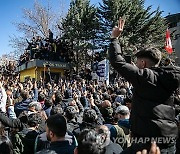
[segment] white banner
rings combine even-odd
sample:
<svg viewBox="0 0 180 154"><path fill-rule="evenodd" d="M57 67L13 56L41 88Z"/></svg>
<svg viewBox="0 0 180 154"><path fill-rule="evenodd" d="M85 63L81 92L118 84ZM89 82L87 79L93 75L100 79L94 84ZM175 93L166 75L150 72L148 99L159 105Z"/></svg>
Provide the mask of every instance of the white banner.
<svg viewBox="0 0 180 154"><path fill-rule="evenodd" d="M97 64L97 71L96 69L97 78L99 82L105 82L107 86L108 84L109 86L109 60L105 59L101 61Z"/></svg>

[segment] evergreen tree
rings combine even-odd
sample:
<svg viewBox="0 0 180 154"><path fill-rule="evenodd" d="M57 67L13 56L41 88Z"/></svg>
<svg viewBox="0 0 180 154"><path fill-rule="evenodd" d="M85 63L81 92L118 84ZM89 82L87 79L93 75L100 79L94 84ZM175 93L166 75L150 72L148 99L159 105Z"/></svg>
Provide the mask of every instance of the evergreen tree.
<svg viewBox="0 0 180 154"><path fill-rule="evenodd" d="M94 5L90 5L90 1L88 0L72 0L70 4L70 7L68 11L67 16L63 19L62 23L62 27L64 34L63 39L65 39L69 41L71 45L71 50L75 51L76 59L76 67L82 66L83 63L87 63L88 56L87 53L88 50L93 50L97 36L96 35L97 30L99 26L97 14L97 10Z"/></svg>
<svg viewBox="0 0 180 154"><path fill-rule="evenodd" d="M111 29L116 25L117 25L117 20L121 17L125 18L126 22L124 30L122 35L120 39L120 42L122 46L122 50L127 53L130 54L137 48L139 48L145 46L152 45L160 47L164 47L164 43L165 33L166 26L165 21L161 16L162 11L160 11L158 7L155 11L150 12L151 8L151 6L147 7L147 9L144 8L144 0L101 0L104 2L100 5L99 9L99 13L101 17L101 34L103 42L107 43L109 41Z"/></svg>

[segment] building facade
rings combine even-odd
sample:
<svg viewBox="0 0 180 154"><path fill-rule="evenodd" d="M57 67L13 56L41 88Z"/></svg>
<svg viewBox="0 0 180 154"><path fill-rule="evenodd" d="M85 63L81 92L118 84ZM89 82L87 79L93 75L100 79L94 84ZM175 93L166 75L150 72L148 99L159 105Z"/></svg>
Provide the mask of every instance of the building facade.
<svg viewBox="0 0 180 154"><path fill-rule="evenodd" d="M175 59L176 64L180 66L180 13L176 13L178 14L174 14L166 16L167 21L169 25L169 31L170 29L172 43L173 51L175 51L176 56Z"/></svg>

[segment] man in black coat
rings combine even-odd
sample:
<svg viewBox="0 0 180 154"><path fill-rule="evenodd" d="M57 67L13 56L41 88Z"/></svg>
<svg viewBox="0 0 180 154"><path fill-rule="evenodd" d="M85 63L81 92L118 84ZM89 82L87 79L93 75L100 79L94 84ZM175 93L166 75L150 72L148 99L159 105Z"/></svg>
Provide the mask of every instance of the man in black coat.
<svg viewBox="0 0 180 154"><path fill-rule="evenodd" d="M45 119L41 116L40 112L41 108L41 104L37 102L32 102L28 104L28 109L27 111L23 111L19 116L18 118L14 119L9 117L4 113L0 111L0 121L7 127L19 129L19 131L23 131L21 130L28 128L28 116L33 113L38 113L40 115L41 119L39 122L38 129L40 132L44 132L45 130Z"/></svg>
<svg viewBox="0 0 180 154"><path fill-rule="evenodd" d="M15 154L30 154L34 153L35 140L37 136L39 133L38 129L39 121L41 121L41 119L38 113L31 113L27 118L28 122L28 126L27 128L23 128L23 130L13 135L12 136L13 149Z"/></svg>
<svg viewBox="0 0 180 154"><path fill-rule="evenodd" d="M46 124L46 134L47 138L51 143L50 142L50 147L41 151L40 150L37 154L51 153L58 154L74 154L74 150L75 148L71 143L70 145L69 141L65 140L65 135L67 131L67 123L65 117L64 117L60 114L54 114L56 115L52 115L47 119Z"/></svg>
<svg viewBox="0 0 180 154"><path fill-rule="evenodd" d="M69 106L66 108L65 115L65 116L67 120L67 130L71 132L73 132L74 129L79 127L79 125L76 119L75 120L77 112L77 111L74 106Z"/></svg>
<svg viewBox="0 0 180 154"><path fill-rule="evenodd" d="M112 30L111 40L109 52L109 59L112 66L127 80L132 83L133 87L133 98L131 116L130 120L131 124L132 140L135 144L132 144L131 153L135 152L144 148L150 147L149 143L153 140L155 140L160 148L162 154L164 150L164 152L175 153L175 143L178 131L177 126L175 120L175 109L173 105L173 94L175 90L179 87L180 83L180 68L171 66L165 67L158 67L161 59L161 52L157 48L151 47L140 50L136 55L137 59L136 66L133 65L126 62L122 56L121 48L119 43L118 38L123 30L124 25L125 21L120 18L119 21L118 26ZM140 142L138 142L140 138ZM136 144L141 143L143 144Z"/></svg>

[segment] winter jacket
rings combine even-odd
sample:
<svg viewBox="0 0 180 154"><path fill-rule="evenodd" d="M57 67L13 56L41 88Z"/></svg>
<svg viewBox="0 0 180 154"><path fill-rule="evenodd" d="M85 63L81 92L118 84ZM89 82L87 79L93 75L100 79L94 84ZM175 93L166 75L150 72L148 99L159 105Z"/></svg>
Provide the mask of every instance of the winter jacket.
<svg viewBox="0 0 180 154"><path fill-rule="evenodd" d="M74 154L74 146L69 144L69 142L67 141L54 141L56 142L51 142L50 147L47 149L45 149L41 151L37 152L37 154L54 153L52 154Z"/></svg>
<svg viewBox="0 0 180 154"><path fill-rule="evenodd" d="M33 154L34 152L35 140L37 136L39 133L37 131L26 128L21 131L12 136L12 140L14 152L16 154Z"/></svg>
<svg viewBox="0 0 180 154"><path fill-rule="evenodd" d="M13 119L8 117L5 113L1 112L0 113L0 120L6 127L15 128L19 129L20 131L28 127L27 122L27 117L29 114L30 113L34 113L30 111L24 111L20 116L19 118ZM45 121L42 117L42 120L40 124L39 125L38 129L40 132L44 132L45 130Z"/></svg>
<svg viewBox="0 0 180 154"><path fill-rule="evenodd" d="M29 102L30 103L33 101L37 101L38 99L38 91L36 87L34 90L34 97L32 99L28 98L24 100L22 100L22 101L15 104L15 108L14 108L17 118L20 114L20 113L28 109Z"/></svg>
<svg viewBox="0 0 180 154"><path fill-rule="evenodd" d="M126 63L124 59L121 55L121 48L117 39L112 39L111 42L109 52L109 59L111 64L120 74L122 76L128 81L132 83L133 87L133 98L131 115L130 120L132 135L135 137L169 137L176 138L178 130L175 121L175 109L173 106L173 94L175 90L179 87L180 83L180 68L175 66L171 67L156 67L140 69L132 64Z"/></svg>

